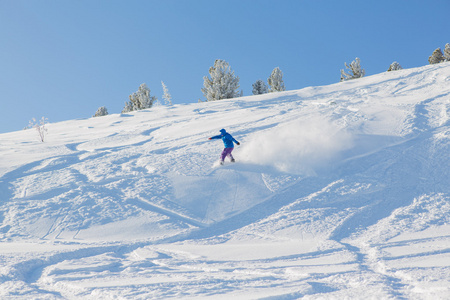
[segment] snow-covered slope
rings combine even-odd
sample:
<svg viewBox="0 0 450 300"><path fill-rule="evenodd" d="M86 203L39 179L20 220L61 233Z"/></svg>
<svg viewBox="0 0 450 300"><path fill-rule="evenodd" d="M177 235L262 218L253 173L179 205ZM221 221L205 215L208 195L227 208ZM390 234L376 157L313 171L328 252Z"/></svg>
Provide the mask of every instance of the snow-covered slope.
<svg viewBox="0 0 450 300"><path fill-rule="evenodd" d="M39 142L36 130L0 134L0 298L85 298L108 299L119 297L131 299L166 298L312 298L385 298L444 299L450 297L450 173L449 169L450 139L450 63L385 73L333 85L206 103L157 107L133 113L49 124L45 143ZM222 128L227 129L241 144L233 152L238 162L218 166L217 161L223 146L219 140L207 141Z"/></svg>

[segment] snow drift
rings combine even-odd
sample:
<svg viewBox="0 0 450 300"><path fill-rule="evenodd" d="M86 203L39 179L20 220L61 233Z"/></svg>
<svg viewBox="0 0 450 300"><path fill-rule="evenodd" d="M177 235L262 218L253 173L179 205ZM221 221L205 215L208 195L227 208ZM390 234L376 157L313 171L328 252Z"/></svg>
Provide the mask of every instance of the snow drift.
<svg viewBox="0 0 450 300"><path fill-rule="evenodd" d="M45 143L39 142L34 130L0 134L0 297L5 298L73 299L148 298L308 298L365 298L369 294L376 298L442 299L449 296L450 237L450 167L450 64L441 64L386 73L327 86L205 103L160 107L124 114L50 124ZM225 127L241 144L233 152L238 162L214 167L223 146L220 141L207 141Z"/></svg>

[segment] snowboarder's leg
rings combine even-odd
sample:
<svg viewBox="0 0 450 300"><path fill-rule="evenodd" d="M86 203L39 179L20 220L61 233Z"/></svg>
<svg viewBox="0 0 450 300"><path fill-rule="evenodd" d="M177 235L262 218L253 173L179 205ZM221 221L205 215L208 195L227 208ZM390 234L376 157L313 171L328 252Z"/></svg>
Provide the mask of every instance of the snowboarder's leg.
<svg viewBox="0 0 450 300"><path fill-rule="evenodd" d="M226 148L222 151L221 158L221 164L223 164L224 160L226 157L230 157L231 161L234 162L234 159L232 155L231 156L231 152L232 152L234 148Z"/></svg>
<svg viewBox="0 0 450 300"><path fill-rule="evenodd" d="M228 154L229 159L230 157L231 162L235 162L235 160L231 153L232 152L234 148L229 148L230 150Z"/></svg>
<svg viewBox="0 0 450 300"><path fill-rule="evenodd" d="M229 148L224 148L224 149L221 154L221 164L223 164L224 160L228 153L227 149Z"/></svg>
<svg viewBox="0 0 450 300"><path fill-rule="evenodd" d="M231 153L232 152L234 148L227 148L223 150L226 152L226 157L229 157L232 162L234 162L234 159Z"/></svg>

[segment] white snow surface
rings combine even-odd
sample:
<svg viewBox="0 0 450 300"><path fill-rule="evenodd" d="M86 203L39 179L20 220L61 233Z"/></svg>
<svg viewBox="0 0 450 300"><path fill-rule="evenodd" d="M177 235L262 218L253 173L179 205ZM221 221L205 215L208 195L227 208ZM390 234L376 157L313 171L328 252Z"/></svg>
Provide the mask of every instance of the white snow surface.
<svg viewBox="0 0 450 300"><path fill-rule="evenodd" d="M450 299L450 62L385 73L326 86L204 103L156 107L138 112L48 124L48 133L43 144L34 129L0 134L0 299L383 299ZM224 144L219 140L208 141L208 137L218 134L223 127L242 143L233 152L237 162L219 166L217 161Z"/></svg>

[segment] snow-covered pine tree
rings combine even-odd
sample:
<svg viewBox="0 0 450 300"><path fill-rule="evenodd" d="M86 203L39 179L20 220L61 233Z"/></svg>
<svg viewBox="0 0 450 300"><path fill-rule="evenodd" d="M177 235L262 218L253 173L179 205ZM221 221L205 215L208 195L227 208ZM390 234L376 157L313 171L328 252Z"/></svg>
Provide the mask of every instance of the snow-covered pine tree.
<svg viewBox="0 0 450 300"><path fill-rule="evenodd" d="M390 66L388 70L387 69L388 73L390 71L394 71L404 69L401 66L398 62L394 61Z"/></svg>
<svg viewBox="0 0 450 300"><path fill-rule="evenodd" d="M450 45L448 42L445 46L444 52L444 56L446 61L450 61Z"/></svg>
<svg viewBox="0 0 450 300"><path fill-rule="evenodd" d="M284 83L282 78L283 76L283 74L279 67L277 67L273 69L273 70L270 77L267 80L270 87L268 91L271 92L276 92L285 91L285 88Z"/></svg>
<svg viewBox="0 0 450 300"><path fill-rule="evenodd" d="M163 89L163 98L165 102L166 105L172 105L172 101L171 100L172 98L170 93L169 92L167 87L163 81L161 81L161 82Z"/></svg>
<svg viewBox="0 0 450 300"><path fill-rule="evenodd" d="M435 64L440 63L444 61L445 61L444 55L443 54L441 48L437 48L428 59L430 65L431 64Z"/></svg>
<svg viewBox="0 0 450 300"><path fill-rule="evenodd" d="M204 88L201 89L207 101L213 101L232 98L238 97L240 94L237 90L239 87L239 77L234 75L234 71L232 71L229 65L225 60L217 59L214 64L214 66L210 67L209 72L211 79L207 76L204 77Z"/></svg>
<svg viewBox="0 0 450 300"><path fill-rule="evenodd" d="M130 101L125 103L125 106L121 113L123 113L150 108L157 99L155 96L150 96L150 90L147 85L144 83L139 86L138 91L134 93L129 96Z"/></svg>
<svg viewBox="0 0 450 300"><path fill-rule="evenodd" d="M125 102L125 106L122 111L121 113L125 113L130 112L134 110L133 105L131 102Z"/></svg>
<svg viewBox="0 0 450 300"><path fill-rule="evenodd" d="M262 80L258 80L252 85L253 89L253 95L256 95L268 93L268 88L266 84Z"/></svg>
<svg viewBox="0 0 450 300"><path fill-rule="evenodd" d="M345 65L348 70L349 68L349 73L347 73L343 70L341 70L341 77L340 81L344 81L348 80L353 79L364 77L365 73L365 70L361 68L360 61L360 60L357 56L354 61L349 65L348 66L346 62Z"/></svg>
<svg viewBox="0 0 450 300"><path fill-rule="evenodd" d="M107 111L106 107L102 106L103 107L99 107L95 114L94 113L93 117L97 117L104 116L108 115L108 111Z"/></svg>

